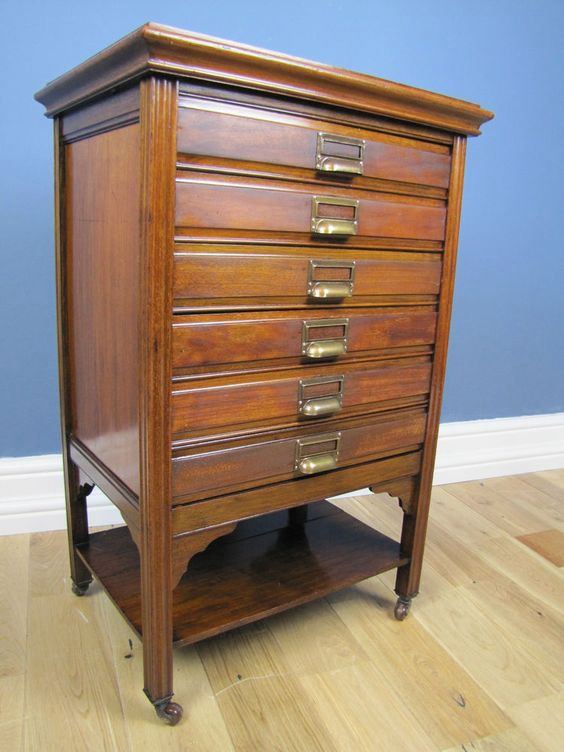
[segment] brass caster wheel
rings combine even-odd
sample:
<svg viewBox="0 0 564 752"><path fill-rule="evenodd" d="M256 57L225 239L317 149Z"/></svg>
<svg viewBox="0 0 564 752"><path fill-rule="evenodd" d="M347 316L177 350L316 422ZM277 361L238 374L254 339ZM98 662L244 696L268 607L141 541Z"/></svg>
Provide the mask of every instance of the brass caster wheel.
<svg viewBox="0 0 564 752"><path fill-rule="evenodd" d="M407 598L400 596L397 601L394 611L394 615L397 620L402 621L407 617L410 609L411 603L411 598Z"/></svg>
<svg viewBox="0 0 564 752"><path fill-rule="evenodd" d="M78 584L72 581L72 592L77 596L84 596L87 591L89 587L90 582Z"/></svg>
<svg viewBox="0 0 564 752"><path fill-rule="evenodd" d="M166 722L170 725L173 726L179 723L183 715L183 709L181 705L175 702L169 701L165 703L155 705L155 709L158 717Z"/></svg>

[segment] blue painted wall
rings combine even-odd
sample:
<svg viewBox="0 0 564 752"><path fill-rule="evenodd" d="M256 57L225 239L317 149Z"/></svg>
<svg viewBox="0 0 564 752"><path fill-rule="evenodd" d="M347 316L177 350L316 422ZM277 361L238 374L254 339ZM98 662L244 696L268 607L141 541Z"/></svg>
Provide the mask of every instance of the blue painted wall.
<svg viewBox="0 0 564 752"><path fill-rule="evenodd" d="M562 38L564 11L562 0L475 0L469 4L449 1L287 0L278 4L250 0L197 2L130 0L123 2L100 0L94 3L22 0L3 4L1 158L0 423L0 456L16 456L59 451L58 405L55 332L52 205L52 129L32 95L40 86L146 21L153 20L318 60L478 102L496 113L496 119L484 127L484 136L470 142L451 347L442 420L450 421L563 411L564 338L563 267L564 209L562 205L563 129L564 114Z"/></svg>

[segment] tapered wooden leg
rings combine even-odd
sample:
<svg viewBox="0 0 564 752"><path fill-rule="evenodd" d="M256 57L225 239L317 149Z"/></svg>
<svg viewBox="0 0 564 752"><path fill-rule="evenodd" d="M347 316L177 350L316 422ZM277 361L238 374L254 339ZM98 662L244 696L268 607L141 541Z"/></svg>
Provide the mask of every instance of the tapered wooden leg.
<svg viewBox="0 0 564 752"><path fill-rule="evenodd" d="M152 516L151 520L152 524L144 524L142 528L140 554L141 576L142 628L144 672L144 692L155 708L158 717L173 725L179 722L182 716L182 707L172 701L173 691L173 665L172 642L173 638L172 611L172 539L169 515L162 509L161 514Z"/></svg>
<svg viewBox="0 0 564 752"><path fill-rule="evenodd" d="M419 592L428 511L429 499L421 498L418 489L414 488L413 493L406 504L401 501L404 512L401 539L401 551L403 556L409 557L409 562L398 569L396 578L395 591L398 596L398 600L394 612L396 618L401 621L407 617L412 600Z"/></svg>
<svg viewBox="0 0 564 752"><path fill-rule="evenodd" d="M65 483L67 527L72 588L74 594L80 596L84 595L92 580L92 575L77 554L75 546L87 541L89 533L88 528L87 507L86 498L92 491L94 486L88 483L80 484L79 468L67 457L65 464Z"/></svg>

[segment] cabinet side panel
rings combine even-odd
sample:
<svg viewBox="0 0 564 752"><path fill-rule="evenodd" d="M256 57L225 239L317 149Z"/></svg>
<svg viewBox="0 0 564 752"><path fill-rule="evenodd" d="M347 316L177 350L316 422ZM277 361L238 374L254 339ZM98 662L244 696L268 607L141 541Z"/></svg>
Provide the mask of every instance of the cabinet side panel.
<svg viewBox="0 0 564 752"><path fill-rule="evenodd" d="M139 493L138 354L140 206L139 201L140 171L139 142L139 124L135 124L66 145L66 245L68 256L70 356L72 387L72 433L135 493Z"/></svg>

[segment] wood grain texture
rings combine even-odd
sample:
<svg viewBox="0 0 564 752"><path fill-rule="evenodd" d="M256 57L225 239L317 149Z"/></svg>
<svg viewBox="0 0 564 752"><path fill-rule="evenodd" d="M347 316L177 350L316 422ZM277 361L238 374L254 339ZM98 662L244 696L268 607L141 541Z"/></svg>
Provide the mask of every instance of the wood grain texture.
<svg viewBox="0 0 564 752"><path fill-rule="evenodd" d="M253 361L283 359L298 364L308 361L302 355L302 336L304 321L348 319L347 352L338 359L339 363L348 361L356 353L431 344L435 338L436 314L431 306L363 310L353 309L315 309L297 312L245 313L176 316L173 325L173 368L200 366L208 367L218 364L248 364ZM317 329L319 340L342 336L342 327L326 326L325 331Z"/></svg>
<svg viewBox="0 0 564 752"><path fill-rule="evenodd" d="M191 81L181 80L179 89L182 104L194 101L209 106L210 100L217 101L220 108L224 105L240 105L257 110L268 112L268 117L284 122L286 117L308 118L308 122L315 121L323 121L347 128L360 128L381 134L404 137L433 145L451 147L455 135L449 131L402 120L397 120L368 113L360 110L346 109L304 99L292 98L283 99L258 90L231 87L227 85L195 79Z"/></svg>
<svg viewBox="0 0 564 752"><path fill-rule="evenodd" d="M143 315L138 333L140 353L139 377L141 487L140 492L140 568L144 635L144 689L152 702L164 700L172 695L172 613L171 609L172 547L170 508L171 490L170 459L170 410L169 387L171 379L170 344L170 313L172 306L172 258L170 252L173 234L175 141L177 101L177 84L170 80L151 77L141 83L141 152L142 176L141 215L142 219L140 292L143 303Z"/></svg>
<svg viewBox="0 0 564 752"><path fill-rule="evenodd" d="M200 495L185 496L176 500L176 505L173 509L173 529L176 534L246 518L319 500L320 495L325 498L331 494L335 495L347 492L352 488L358 489L377 484L383 484L398 478L414 476L420 471L421 461L421 452L410 451L406 453L336 470L316 476L299 478L299 482L288 480L233 493L226 490L216 498L202 500Z"/></svg>
<svg viewBox="0 0 564 752"><path fill-rule="evenodd" d="M108 131L134 123L139 120L139 87L135 85L123 90L111 93L108 97L85 105L65 114L61 117L62 129L62 138L65 143Z"/></svg>
<svg viewBox="0 0 564 752"><path fill-rule="evenodd" d="M249 442L241 440L238 445L231 444L209 445L187 452L181 449L175 450L173 458L173 495L178 496L200 493L208 496L226 486L234 491L250 482L257 485L301 476L294 470L297 440L301 438L314 437L336 429L340 432L340 446L337 463L338 468L362 462L384 454L401 453L417 447L423 440L427 413L421 410L414 410L352 422L340 420L337 425L327 424L322 428L310 427L302 429L291 438L283 438L274 434L267 435L260 441ZM323 450L325 445L320 441L320 447L312 447L312 453Z"/></svg>
<svg viewBox="0 0 564 752"><path fill-rule="evenodd" d="M429 125L447 130L477 135L482 123L492 118L493 114L471 103L356 73L266 50L153 23L148 23L84 63L50 83L34 96L46 106L48 116L143 73L156 72L241 86L317 101Z"/></svg>
<svg viewBox="0 0 564 752"><path fill-rule="evenodd" d="M139 268L139 210L140 192L139 153L139 125L132 125L73 143L65 147L65 207L66 221L65 242L69 282L67 314L70 318L70 370L72 382L72 433L135 493L139 493L139 461L138 342L136 334L140 315ZM116 328L115 320L123 321L125 325Z"/></svg>
<svg viewBox="0 0 564 752"><path fill-rule="evenodd" d="M212 238L215 230L248 231L259 233L267 238L274 233L296 233L307 234L311 231L312 197L316 195L358 200L358 237L414 238L421 240L442 241L444 237L446 211L443 202L431 199L400 197L348 189L323 190L323 187L288 183L283 185L265 180L244 180L225 176L211 177L194 173L187 177L180 173L177 178L176 227L205 230ZM327 242L327 236L321 236L321 242Z"/></svg>
<svg viewBox="0 0 564 752"><path fill-rule="evenodd" d="M437 343L435 349L430 400L422 469L416 506L414 513L405 517L402 535L402 543L412 552L409 565L399 570L397 575L396 590L399 596L410 597L418 593L419 587L436 451L440 414L442 402L453 294L459 231L466 148L466 140L462 137L457 137L454 142L449 197L449 204L446 230L445 247L437 327Z"/></svg>
<svg viewBox="0 0 564 752"><path fill-rule="evenodd" d="M173 638L176 645L188 644L308 601L395 566L401 561L398 544L324 502L320 502L305 525L296 529L287 526L286 514L276 513L241 523L235 532L216 541L194 559L191 566L178 585L173 595ZM139 587L139 562L136 548L125 527L94 534L88 542L79 548L80 554L93 572L97 572L108 593L138 633L143 633Z"/></svg>
<svg viewBox="0 0 564 752"><path fill-rule="evenodd" d="M235 377L182 381L175 381L172 400L172 430L177 439L196 432L204 437L210 430L233 426L231 433L250 430L252 424L259 422L271 427L296 424L322 424L331 418L306 418L299 413L300 382L318 378L335 379L342 377L342 409L338 411L338 417L347 417L361 411L366 413L379 409L385 409L389 401L410 397L419 397L420 402L429 389L431 364L421 359L415 362L399 361L376 365L368 364L349 366L334 365L269 374L254 379ZM306 388L302 391L307 399L334 394L339 391L338 382L334 381Z"/></svg>
<svg viewBox="0 0 564 752"><path fill-rule="evenodd" d="M544 558L559 567L564 567L564 531L552 529L519 536L518 540L522 543L530 548Z"/></svg>
<svg viewBox="0 0 564 752"><path fill-rule="evenodd" d="M224 307L273 307L302 306L323 307L329 304L345 307L373 302L378 303L379 296L400 296L408 303L411 296L431 296L430 303L439 292L441 271L441 258L440 254L367 252L329 248L285 251L273 246L268 251L242 247L227 252L216 246L196 246L192 248L179 245L175 248L174 286L175 306L179 313L182 308L209 305L217 309L219 299ZM314 280L346 279L346 270L331 268L330 264L335 261L346 261L354 264L352 296L340 300L320 301L308 296L308 280L312 261L317 265L312 276Z"/></svg>
<svg viewBox="0 0 564 752"><path fill-rule="evenodd" d="M419 586L446 355L460 209L465 139L492 115L477 106L322 65L153 24L147 24L38 93L51 115L61 112L56 128L57 254L62 420L73 590L83 595L93 570L143 636L144 689L161 719L177 724L183 709L172 701L172 652L174 613L189 608L183 622L199 620L188 641L245 623L384 569L398 567L396 618L403 619ZM310 502L365 486L397 496L404 516L400 543L375 566L363 566L363 525L336 512L348 544L326 590L317 567L339 552L339 534L329 531L312 544L311 532L331 525L308 518ZM213 602L214 572L228 546L241 549L241 561L265 539L257 534L242 542L225 536L242 519L253 529L259 516L290 509L257 568L273 566L257 606L256 561L219 573L229 592ZM86 498L94 482L116 502L130 530L89 537ZM314 159L320 132L335 133L325 145L332 159L362 158L363 176L324 177ZM445 491L456 508L456 523L480 546L483 530L471 532L478 512ZM326 417L306 424L297 413L323 397ZM342 406L312 374L323 376L345 388ZM203 581L197 605L182 583L200 571ZM443 562L430 587L434 601L449 581ZM536 517L548 530L557 514L521 514L519 524ZM362 679L364 668L346 666L352 688ZM392 711L418 736L397 702ZM369 538L385 551L389 540L371 532ZM377 687L380 679L368 667L365 680ZM263 738L257 734L239 738L235 745ZM281 583L294 574L297 581L285 591ZM546 687L558 677L549 671ZM311 684L325 693L325 682ZM333 744L324 735L321 749ZM481 571L474 560L467 570Z"/></svg>
<svg viewBox="0 0 564 752"><path fill-rule="evenodd" d="M314 171L318 132L351 137L365 141L363 157L363 176L447 188L450 169L450 157L448 149L420 142L358 129L348 129L330 122L288 116L211 101L206 103L181 98L178 120L178 152L191 156L198 155L305 168ZM354 176L349 179L352 184L363 185L362 176Z"/></svg>

